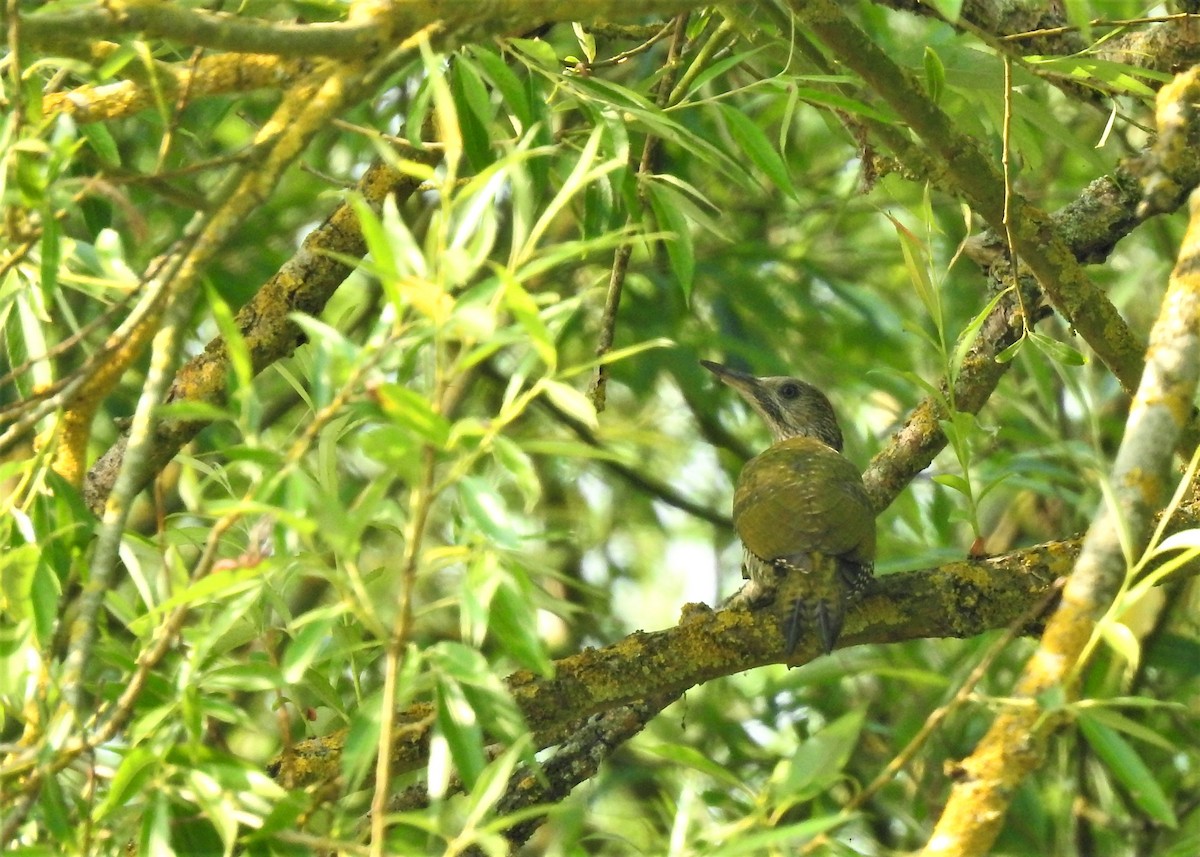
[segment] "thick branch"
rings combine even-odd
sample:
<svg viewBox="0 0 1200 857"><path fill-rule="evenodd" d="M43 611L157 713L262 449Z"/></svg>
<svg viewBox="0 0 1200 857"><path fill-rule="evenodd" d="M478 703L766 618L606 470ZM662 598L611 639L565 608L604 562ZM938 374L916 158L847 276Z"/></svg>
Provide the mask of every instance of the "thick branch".
<svg viewBox="0 0 1200 857"><path fill-rule="evenodd" d="M423 29L434 28L447 35L475 28L494 34L513 34L527 31L548 22L567 21L591 22L636 20L651 15L669 15L708 4L697 0L574 0L570 3L551 0L415 0L411 2L390 2L378 14L390 24L382 29L376 21L299 24L250 20L243 17L188 8L175 3L105 3L61 13L22 16L22 37L31 44L49 48L90 39L118 39L124 36L167 39L193 47L301 58L325 57L342 59L369 60Z"/></svg>
<svg viewBox="0 0 1200 857"><path fill-rule="evenodd" d="M541 748L559 737L564 724L641 700L681 693L698 684L768 664L787 662L781 649L778 615L770 610L727 609L716 611L693 604L676 627L656 632L639 632L600 650L587 650L557 661L553 677L545 680L523 670L509 677L507 684ZM870 593L849 613L839 647L934 637L965 637L1008 626L1042 598L1054 580L1068 572L1077 553L1077 541L1048 543L987 560L959 562L879 579ZM300 785L338 777L343 731L299 743L271 769L284 784ZM432 717L427 705L418 704L401 713L392 762L395 772L414 770L426 762ZM819 655L815 639L804 639L790 663L800 665Z"/></svg>
<svg viewBox="0 0 1200 857"><path fill-rule="evenodd" d="M200 58L198 62L178 65L160 62L155 64L155 79L153 83L143 80L126 80L100 85L87 85L65 92L50 93L44 98L42 108L46 115L58 113L69 115L78 123L105 121L128 115L154 106L160 96L173 102L181 91L192 101L209 96L235 92L247 92L261 88L284 89L311 70L312 63L303 59L284 59L268 54L217 54Z"/></svg>

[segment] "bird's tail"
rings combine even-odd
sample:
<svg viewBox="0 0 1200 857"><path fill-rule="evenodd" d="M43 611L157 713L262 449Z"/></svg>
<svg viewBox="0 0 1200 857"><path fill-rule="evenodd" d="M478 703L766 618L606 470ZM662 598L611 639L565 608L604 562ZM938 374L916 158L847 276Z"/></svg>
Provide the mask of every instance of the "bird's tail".
<svg viewBox="0 0 1200 857"><path fill-rule="evenodd" d="M822 652L828 655L832 651L840 634L844 622L845 604L842 598L825 599L798 597L792 601L791 610L784 627L786 655L790 657L797 647L800 638L806 629L811 629L816 633Z"/></svg>
<svg viewBox="0 0 1200 857"><path fill-rule="evenodd" d="M813 557L816 561L811 571L798 577L795 588L784 584L785 589L793 589L791 593L781 592L783 604L789 605L784 624L785 650L789 658L794 652L802 634L807 631L815 634L823 653L828 654L832 651L842 631L847 605L860 595L872 576L872 568L827 557Z"/></svg>

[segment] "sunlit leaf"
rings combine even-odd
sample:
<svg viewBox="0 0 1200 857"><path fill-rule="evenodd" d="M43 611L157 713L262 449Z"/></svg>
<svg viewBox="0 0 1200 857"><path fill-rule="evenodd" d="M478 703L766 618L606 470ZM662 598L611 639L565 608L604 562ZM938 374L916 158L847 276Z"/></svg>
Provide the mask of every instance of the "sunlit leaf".
<svg viewBox="0 0 1200 857"><path fill-rule="evenodd" d="M286 649L281 666L283 682L293 684L300 681L309 667L317 657L321 650L329 645L331 630L336 620L334 616L317 617L304 624Z"/></svg>
<svg viewBox="0 0 1200 857"><path fill-rule="evenodd" d="M456 772L463 780L468 789L473 788L475 780L486 764L483 748L483 733L474 711L456 682L443 680L438 683L436 710L438 731L446 742Z"/></svg>
<svg viewBox="0 0 1200 857"><path fill-rule="evenodd" d="M593 430L598 427L598 420L595 407L590 399L577 389L562 382L550 379L543 379L539 384L540 389L554 405L573 418Z"/></svg>
<svg viewBox="0 0 1200 857"><path fill-rule="evenodd" d="M1036 331L1031 331L1027 336L1041 352L1054 361L1069 366L1080 366L1086 364L1086 359L1082 353L1062 343Z"/></svg>
<svg viewBox="0 0 1200 857"><path fill-rule="evenodd" d="M505 650L522 666L540 675L549 676L553 671L551 662L538 635L538 626L535 609L527 580L518 580L511 576L506 576L494 592L490 609L490 629Z"/></svg>

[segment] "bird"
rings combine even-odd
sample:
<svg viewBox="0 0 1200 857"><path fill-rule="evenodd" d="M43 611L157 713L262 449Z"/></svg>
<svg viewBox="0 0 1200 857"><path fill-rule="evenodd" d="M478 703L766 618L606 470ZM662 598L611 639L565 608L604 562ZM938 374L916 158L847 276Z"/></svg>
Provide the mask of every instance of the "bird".
<svg viewBox="0 0 1200 857"><path fill-rule="evenodd" d="M733 389L760 415L773 435L771 445L744 465L736 482L732 520L743 546L743 576L749 578L747 601L756 606L773 599L781 607L785 652L791 658L805 629L815 634L824 654L832 652L842 630L847 605L860 595L872 580L876 546L875 513L856 466L842 455L843 437L835 412L828 398L818 388L798 378L783 376L757 377L705 359L700 364Z"/></svg>

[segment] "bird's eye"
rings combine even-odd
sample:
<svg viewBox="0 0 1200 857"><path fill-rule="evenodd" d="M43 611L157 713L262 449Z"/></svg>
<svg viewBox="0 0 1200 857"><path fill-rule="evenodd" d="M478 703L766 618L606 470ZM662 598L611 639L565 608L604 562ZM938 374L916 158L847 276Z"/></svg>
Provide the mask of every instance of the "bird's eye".
<svg viewBox="0 0 1200 857"><path fill-rule="evenodd" d="M781 396L785 399L791 400L796 398L800 393L800 389L799 385L793 382L787 382L782 385L779 390Z"/></svg>

